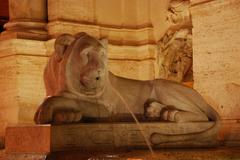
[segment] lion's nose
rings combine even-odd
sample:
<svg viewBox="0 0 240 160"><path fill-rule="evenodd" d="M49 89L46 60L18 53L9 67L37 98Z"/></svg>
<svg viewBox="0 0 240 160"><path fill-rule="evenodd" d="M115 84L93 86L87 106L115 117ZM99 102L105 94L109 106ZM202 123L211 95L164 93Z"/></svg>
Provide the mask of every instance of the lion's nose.
<svg viewBox="0 0 240 160"><path fill-rule="evenodd" d="M99 80L100 78L101 77L96 77L96 80Z"/></svg>

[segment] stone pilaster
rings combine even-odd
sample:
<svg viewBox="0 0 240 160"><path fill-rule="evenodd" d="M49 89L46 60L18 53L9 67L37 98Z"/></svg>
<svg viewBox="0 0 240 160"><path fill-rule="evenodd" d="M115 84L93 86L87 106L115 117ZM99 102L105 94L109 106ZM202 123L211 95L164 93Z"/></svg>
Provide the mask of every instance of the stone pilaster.
<svg viewBox="0 0 240 160"><path fill-rule="evenodd" d="M46 29L47 15L47 9L46 0L23 0L19 1L13 0L9 0L9 22L4 25L5 31L0 34L0 85L1 91L0 96L1 100L0 105L0 147L3 146L5 131L6 126L13 124L21 123L32 122L33 116L37 106L41 101L44 96L44 91L42 79L42 75L43 69L47 60L45 56L45 49L44 42L48 37ZM38 95L33 96L35 92ZM38 91L36 92L36 86ZM35 90L33 93L32 90Z"/></svg>
<svg viewBox="0 0 240 160"><path fill-rule="evenodd" d="M46 25L47 19L47 9L46 0L20 0L22 1L9 0L9 22L4 25L5 30L1 35L0 39L2 40L16 38L24 39L45 40L47 39Z"/></svg>
<svg viewBox="0 0 240 160"><path fill-rule="evenodd" d="M193 62L194 84L194 88L198 90L205 98L220 114L222 119L239 119L240 115L240 70L239 66L240 56L240 40L239 36L240 30L240 0L191 0L192 8L191 6L191 11L193 27Z"/></svg>
<svg viewBox="0 0 240 160"><path fill-rule="evenodd" d="M146 0L130 0L132 1L124 0L113 1L105 0L70 0L72 1L64 0L48 0L48 16L49 22L47 26L49 35L53 39L60 34L65 33L74 34L78 32L86 32L96 38L107 38L109 43L108 47L109 69L115 74L126 78L146 80L153 79L155 78L155 65L157 52L157 48L154 37L153 30L150 19L150 1ZM72 5L66 5L66 3L70 3Z"/></svg>

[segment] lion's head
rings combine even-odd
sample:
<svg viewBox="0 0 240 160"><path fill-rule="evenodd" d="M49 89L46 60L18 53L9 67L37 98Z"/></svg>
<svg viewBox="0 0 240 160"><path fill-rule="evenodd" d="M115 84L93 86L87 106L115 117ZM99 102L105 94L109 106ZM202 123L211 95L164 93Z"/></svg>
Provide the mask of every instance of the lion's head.
<svg viewBox="0 0 240 160"><path fill-rule="evenodd" d="M55 46L55 52L57 56L58 61L62 61L64 70L66 87L68 88L68 90L73 92L78 93L89 95L94 95L103 90L106 82L107 68L107 42L105 39L101 40L98 40L85 33L81 32L73 36L69 34L64 34L60 36L56 39Z"/></svg>

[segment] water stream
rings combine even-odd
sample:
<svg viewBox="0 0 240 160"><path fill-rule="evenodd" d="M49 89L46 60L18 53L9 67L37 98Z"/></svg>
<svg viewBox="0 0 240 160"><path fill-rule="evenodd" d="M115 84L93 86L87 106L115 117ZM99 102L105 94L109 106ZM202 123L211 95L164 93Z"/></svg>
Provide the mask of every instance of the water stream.
<svg viewBox="0 0 240 160"><path fill-rule="evenodd" d="M136 123L137 127L139 128L140 132L144 138L145 141L147 146L148 146L149 149L152 155L153 156L154 156L154 152L150 142L145 133L143 128L139 122L137 118L134 114L130 108L130 107L126 102L119 92L113 87L111 87L113 90L119 97L123 102L126 108L133 118Z"/></svg>

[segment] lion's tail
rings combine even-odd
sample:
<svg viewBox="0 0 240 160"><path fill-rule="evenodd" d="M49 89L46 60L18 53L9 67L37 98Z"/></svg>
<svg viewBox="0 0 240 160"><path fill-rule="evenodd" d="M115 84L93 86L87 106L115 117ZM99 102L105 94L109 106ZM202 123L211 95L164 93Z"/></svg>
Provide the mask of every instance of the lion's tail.
<svg viewBox="0 0 240 160"><path fill-rule="evenodd" d="M217 143L217 138L218 138L217 134L219 130L221 125L220 122L220 117L216 111L208 104L198 92L193 89L174 83L170 82L167 83L171 83L171 87L184 99L196 106L205 114L206 114L210 121L209 121L210 124L212 121L212 125L209 127L207 127L201 131L194 132L181 134L164 134L156 132L151 135L150 139L153 144L161 144L188 141L195 143L195 144L199 142L205 141L212 142L214 138L215 139ZM194 125L198 125L197 121ZM186 123L186 125L191 125L187 123ZM204 123L208 123L208 122L204 122Z"/></svg>
<svg viewBox="0 0 240 160"><path fill-rule="evenodd" d="M208 116L212 121L209 122L210 123L212 122L212 125L209 127L201 131L195 132L186 133L182 134L164 134L157 132L152 134L150 138L152 144L157 145L170 143L183 142L191 142L195 144L201 143L202 142L206 142L206 146L207 145L211 142L216 142L213 144L217 145L218 143L218 132L220 128L221 124L220 122L220 118L216 111L209 106L208 107L208 112L207 114ZM195 123L195 125L198 125L198 123ZM208 122L204 122L204 123L208 123ZM186 123L186 125L190 125L188 124Z"/></svg>
<svg viewBox="0 0 240 160"><path fill-rule="evenodd" d="M206 145L208 145L208 142L214 142L218 143L217 138L217 134L219 126L219 121L216 121L213 125L205 130L198 132L183 134L162 134L158 132L157 133L153 133L150 138L152 144L157 145L165 144L170 143L187 142L191 142L195 144L203 142L206 142Z"/></svg>

